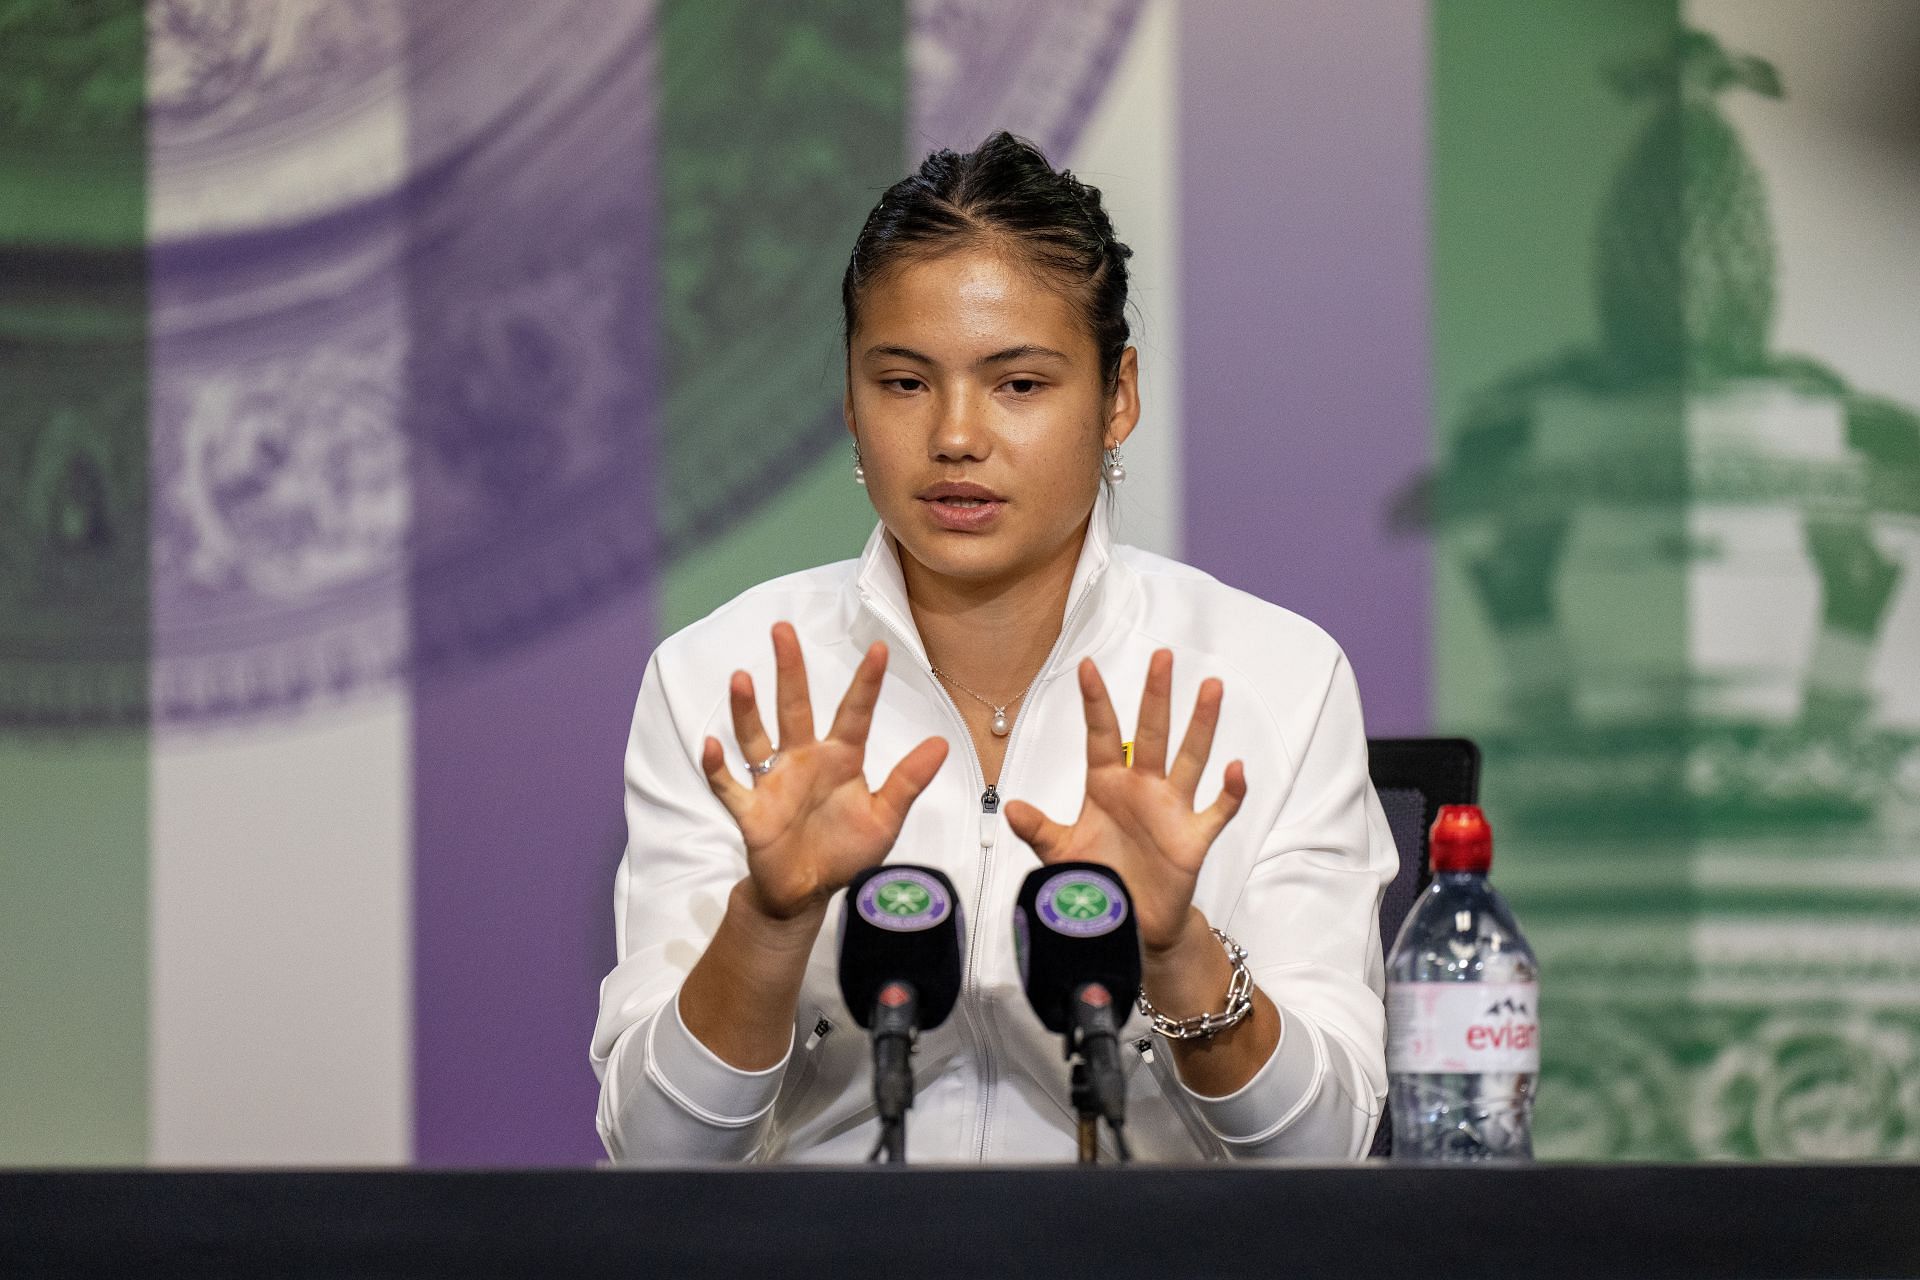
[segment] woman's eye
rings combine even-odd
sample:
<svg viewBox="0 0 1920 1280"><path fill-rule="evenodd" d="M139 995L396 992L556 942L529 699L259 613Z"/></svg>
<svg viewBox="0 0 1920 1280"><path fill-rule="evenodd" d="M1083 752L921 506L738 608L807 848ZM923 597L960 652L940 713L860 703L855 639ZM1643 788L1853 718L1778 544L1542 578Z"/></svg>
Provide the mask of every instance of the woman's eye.
<svg viewBox="0 0 1920 1280"><path fill-rule="evenodd" d="M920 379L908 377L884 379L882 385L904 392L914 392L922 388L926 384Z"/></svg>
<svg viewBox="0 0 1920 1280"><path fill-rule="evenodd" d="M1037 380L1031 379L1018 378L1010 380L1004 386L1018 396L1026 396L1031 394L1039 388L1040 384Z"/></svg>

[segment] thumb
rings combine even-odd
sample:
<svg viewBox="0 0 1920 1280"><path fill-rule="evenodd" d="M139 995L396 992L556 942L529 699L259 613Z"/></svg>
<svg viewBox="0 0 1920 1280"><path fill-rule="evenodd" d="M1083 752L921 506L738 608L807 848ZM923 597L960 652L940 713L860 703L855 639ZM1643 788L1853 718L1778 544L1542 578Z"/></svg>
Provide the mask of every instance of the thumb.
<svg viewBox="0 0 1920 1280"><path fill-rule="evenodd" d="M1003 811L1009 827L1016 836L1031 847L1043 863L1061 856L1069 829L1048 819L1038 808L1024 801L1013 800L1006 805Z"/></svg>

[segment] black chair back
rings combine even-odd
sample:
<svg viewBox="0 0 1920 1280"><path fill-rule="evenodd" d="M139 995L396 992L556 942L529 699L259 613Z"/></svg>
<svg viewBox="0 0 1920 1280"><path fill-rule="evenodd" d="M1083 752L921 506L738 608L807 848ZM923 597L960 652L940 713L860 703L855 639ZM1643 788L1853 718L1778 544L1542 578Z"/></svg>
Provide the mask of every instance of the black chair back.
<svg viewBox="0 0 1920 1280"><path fill-rule="evenodd" d="M1399 871L1383 897L1380 909L1380 931L1384 951L1389 951L1414 901L1432 880L1428 860L1428 833L1441 805L1477 803L1481 755L1474 741L1463 738L1369 739L1369 772L1391 828L1399 856ZM1391 1114L1383 1115L1369 1155L1384 1156L1391 1151Z"/></svg>

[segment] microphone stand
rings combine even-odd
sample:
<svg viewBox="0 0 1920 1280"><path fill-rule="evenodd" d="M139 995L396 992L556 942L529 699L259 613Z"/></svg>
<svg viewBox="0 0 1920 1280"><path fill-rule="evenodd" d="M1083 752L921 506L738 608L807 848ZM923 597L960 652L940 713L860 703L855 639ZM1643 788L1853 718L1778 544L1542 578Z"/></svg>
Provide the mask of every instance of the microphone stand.
<svg viewBox="0 0 1920 1280"><path fill-rule="evenodd" d="M1077 1058L1072 1062L1071 1083L1071 1099L1077 1115L1078 1164L1098 1163L1097 1132L1099 1110L1095 1102L1084 1059Z"/></svg>
<svg viewBox="0 0 1920 1280"><path fill-rule="evenodd" d="M911 984L893 980L882 987L876 1000L871 1031L874 1066L874 1094L880 1126L879 1138L868 1160L873 1162L904 1163L906 1114L913 1104L914 1084L909 1060L917 1029L918 1007L917 994Z"/></svg>
<svg viewBox="0 0 1920 1280"><path fill-rule="evenodd" d="M1132 1157L1122 1129L1125 1122L1125 1080L1120 1065L1117 1029L1110 992L1100 983L1087 983L1076 990L1071 1003L1072 1027L1067 1037L1066 1056L1072 1061L1070 1098L1077 1115L1078 1162L1086 1165L1098 1162L1097 1132L1100 1119L1106 1119L1119 1159L1124 1163Z"/></svg>

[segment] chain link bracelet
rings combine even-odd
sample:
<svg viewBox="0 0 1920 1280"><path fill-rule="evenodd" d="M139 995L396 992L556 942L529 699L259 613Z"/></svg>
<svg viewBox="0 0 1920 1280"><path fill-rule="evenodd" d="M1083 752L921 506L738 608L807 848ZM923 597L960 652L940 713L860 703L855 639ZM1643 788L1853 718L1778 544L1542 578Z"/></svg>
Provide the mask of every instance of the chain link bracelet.
<svg viewBox="0 0 1920 1280"><path fill-rule="evenodd" d="M1156 1011L1142 988L1137 1001L1139 1012L1152 1020L1152 1031L1169 1040L1184 1040L1208 1038L1243 1021L1252 1011L1253 978L1247 963L1247 951L1220 929L1210 927L1210 932L1222 943L1234 968L1227 994L1225 1009L1217 1013L1209 1012L1178 1020L1170 1019Z"/></svg>

